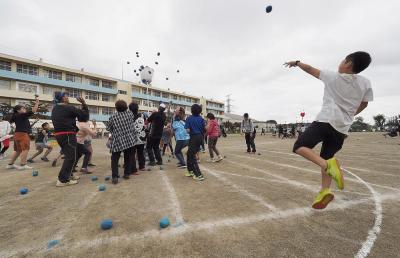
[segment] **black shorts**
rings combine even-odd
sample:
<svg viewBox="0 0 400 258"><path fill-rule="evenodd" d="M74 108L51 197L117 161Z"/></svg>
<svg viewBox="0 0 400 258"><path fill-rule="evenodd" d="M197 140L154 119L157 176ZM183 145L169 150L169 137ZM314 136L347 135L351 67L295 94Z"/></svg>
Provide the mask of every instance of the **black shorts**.
<svg viewBox="0 0 400 258"><path fill-rule="evenodd" d="M337 131L328 123L318 122L314 121L305 131L305 132L300 135L295 143L293 148L293 152L296 152L297 149L301 147L314 148L318 143L322 142L320 156L326 160L331 158L342 148L346 135L341 133Z"/></svg>

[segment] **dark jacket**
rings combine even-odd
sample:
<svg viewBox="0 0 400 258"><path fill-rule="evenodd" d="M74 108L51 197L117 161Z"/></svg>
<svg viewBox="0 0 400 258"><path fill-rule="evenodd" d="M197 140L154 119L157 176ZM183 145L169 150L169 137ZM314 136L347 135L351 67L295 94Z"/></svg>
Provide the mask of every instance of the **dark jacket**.
<svg viewBox="0 0 400 258"><path fill-rule="evenodd" d="M81 116L88 116L89 114L88 108L87 105L82 105L82 109L79 109L71 105L62 104L58 104L53 108L51 117L54 128L54 133L61 132L77 132L78 130L77 126L76 125L76 119Z"/></svg>

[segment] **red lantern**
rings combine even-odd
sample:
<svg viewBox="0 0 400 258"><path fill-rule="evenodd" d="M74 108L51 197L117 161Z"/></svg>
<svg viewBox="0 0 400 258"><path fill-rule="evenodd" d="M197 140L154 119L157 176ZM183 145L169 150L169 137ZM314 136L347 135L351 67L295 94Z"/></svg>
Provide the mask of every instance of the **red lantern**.
<svg viewBox="0 0 400 258"><path fill-rule="evenodd" d="M305 115L305 114L304 110L303 112L300 113L300 115L303 119Z"/></svg>

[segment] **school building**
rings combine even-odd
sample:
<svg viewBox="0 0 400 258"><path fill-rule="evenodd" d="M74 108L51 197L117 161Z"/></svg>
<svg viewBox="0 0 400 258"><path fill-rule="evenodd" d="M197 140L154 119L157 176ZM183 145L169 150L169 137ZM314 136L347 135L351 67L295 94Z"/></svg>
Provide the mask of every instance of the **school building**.
<svg viewBox="0 0 400 258"><path fill-rule="evenodd" d="M36 61L0 53L0 103L6 103L13 106L19 104L25 105L33 101L37 93L40 97L41 103L45 103L49 105L49 112L45 115L51 115L53 95L55 91L63 91L68 93L70 97L70 102L75 105L79 105L75 98L80 96L84 98L89 107L91 118L100 121L108 121L110 115L115 112L114 104L116 100L122 99L129 103L133 100L137 101L140 111L144 112L148 110L153 111L160 105L161 101L171 108L171 113L178 106L183 106L190 115L190 106L196 103L203 105L203 115L209 112L213 113L221 121L224 117L224 102L174 91L157 87L150 86L147 88L144 84L122 80L110 77L87 72L83 69L77 70L46 63L41 60Z"/></svg>

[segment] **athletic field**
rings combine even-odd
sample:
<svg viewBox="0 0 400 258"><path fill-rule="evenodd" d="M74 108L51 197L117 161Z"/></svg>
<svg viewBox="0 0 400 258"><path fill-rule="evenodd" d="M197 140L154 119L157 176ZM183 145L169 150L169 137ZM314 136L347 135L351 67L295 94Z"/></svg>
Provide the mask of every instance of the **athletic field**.
<svg viewBox="0 0 400 258"><path fill-rule="evenodd" d="M33 178L32 171L5 170L6 161L0 161L0 257L333 257L400 257L400 202L400 150L400 139L386 139L380 134L359 133L350 135L338 157L345 169L345 191L335 191L335 199L324 211L316 211L311 208L312 200L319 189L320 173L316 166L291 153L294 139L281 140L268 136L257 136L256 141L258 155L245 154L244 138L237 136L230 136L219 141L219 149L227 158L219 163L207 163L208 153L201 155L201 168L207 180L199 183L183 176L183 170L176 169L176 160L165 157L163 171L156 167L126 181L121 178L117 186L104 181L104 175L110 175L110 156L105 147L105 140L94 140L96 172L99 180L93 183L90 175L82 176L78 185L56 189L55 184L59 166L55 169L38 158L34 166L39 172L39 176ZM105 231L99 228L102 219L112 219L114 224L112 229ZM169 217L172 226L161 230L158 221L165 216ZM28 187L28 195L19 195L20 187ZM104 183L108 186L105 192L99 192L97 186ZM49 249L48 244L49 240L59 240L58 244ZM51 160L58 154L57 150L50 155Z"/></svg>

